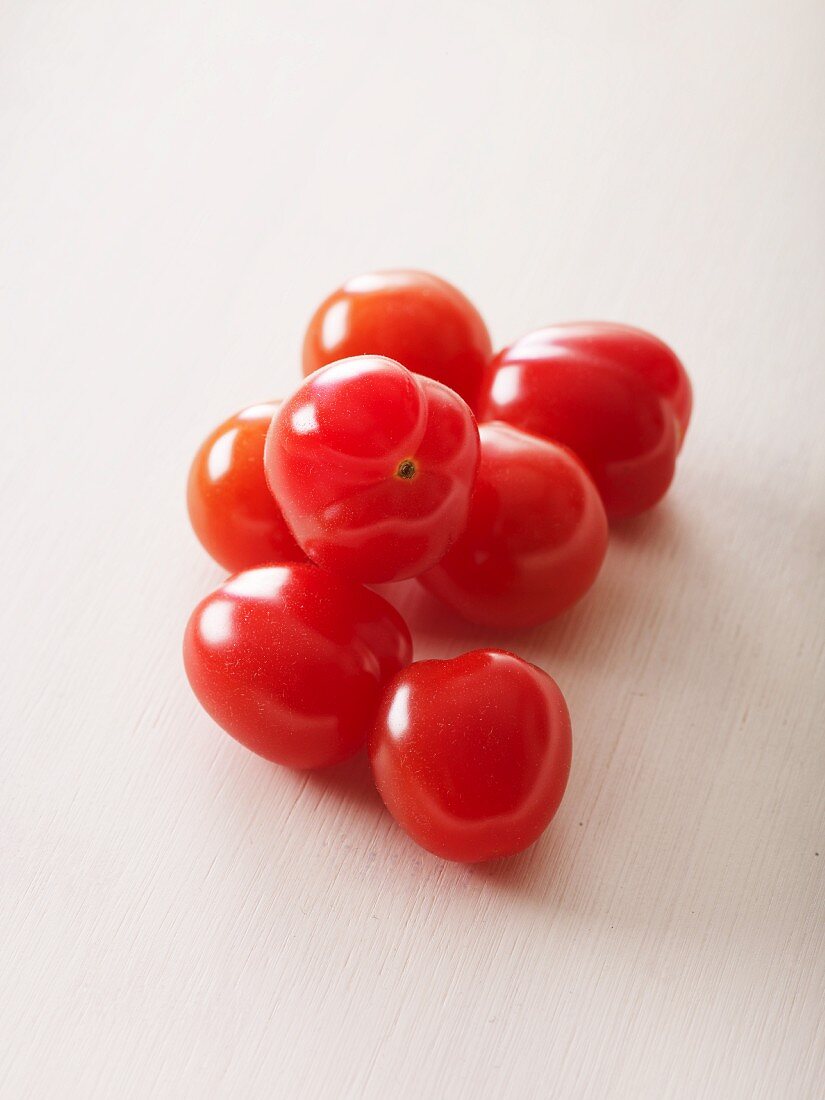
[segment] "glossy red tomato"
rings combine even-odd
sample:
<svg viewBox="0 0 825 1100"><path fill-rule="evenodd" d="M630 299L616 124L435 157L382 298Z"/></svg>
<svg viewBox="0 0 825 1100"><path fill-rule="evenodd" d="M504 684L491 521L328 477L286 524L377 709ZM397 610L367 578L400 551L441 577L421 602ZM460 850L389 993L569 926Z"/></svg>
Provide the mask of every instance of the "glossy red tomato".
<svg viewBox="0 0 825 1100"><path fill-rule="evenodd" d="M265 448L266 477L299 544L309 558L326 569L365 582L383 582L418 575L439 560L459 534L466 521L479 452L478 430L470 409L455 393L433 380L412 374L399 364L380 356L361 356L336 362L310 376L286 402L272 421Z"/></svg>
<svg viewBox="0 0 825 1100"><path fill-rule="evenodd" d="M521 628L535 625L568 609L591 587L605 558L608 536L607 519L598 492L580 461L563 447L499 422L480 424L481 458L467 525L454 545L437 565L418 579L426 588L470 621L499 628Z"/></svg>
<svg viewBox="0 0 825 1100"><path fill-rule="evenodd" d="M452 285L436 276L421 271L393 270L362 275L350 279L323 302L311 320L304 340L303 363L305 375L335 360L362 354L380 354L398 361L413 372L436 379L456 391L473 407L483 371L492 353L490 338L483 320L471 302Z"/></svg>
<svg viewBox="0 0 825 1100"><path fill-rule="evenodd" d="M412 659L411 635L400 615L381 597L359 585L331 576L308 563L260 567L234 575L198 605L187 624L184 642L185 669L196 696L215 721L247 748L271 761L300 769L321 767L339 762L354 753L365 742L386 682Z"/></svg>
<svg viewBox="0 0 825 1100"><path fill-rule="evenodd" d="M422 846L440 857L465 862L481 861L521 851L537 839L557 811L567 783L571 758L571 725L564 697L555 682L542 670L513 655L499 650L476 650L449 661L426 661L411 665L392 680L381 703L368 746L376 785L389 811L405 831Z"/></svg>
<svg viewBox="0 0 825 1100"><path fill-rule="evenodd" d="M664 495L673 477L677 453L691 414L691 390L687 375L673 352L655 337L627 326L599 323L557 325L528 334L498 354L486 375L479 405L480 419L500 419L571 448L584 463L596 483L610 517L635 515L654 505Z"/></svg>
<svg viewBox="0 0 825 1100"><path fill-rule="evenodd" d="M187 501L191 523L204 548L218 563L231 572L270 562L303 561L306 557L297 545L267 484L264 472L263 457L267 431L280 402L276 401L252 406L232 416L212 432L199 449L190 468L187 490Z"/></svg>

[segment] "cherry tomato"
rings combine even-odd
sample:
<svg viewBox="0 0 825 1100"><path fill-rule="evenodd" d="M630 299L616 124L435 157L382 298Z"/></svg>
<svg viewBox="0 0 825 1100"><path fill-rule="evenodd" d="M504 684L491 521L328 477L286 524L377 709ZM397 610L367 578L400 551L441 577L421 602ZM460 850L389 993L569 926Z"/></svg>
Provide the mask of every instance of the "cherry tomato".
<svg viewBox="0 0 825 1100"><path fill-rule="evenodd" d="M269 760L295 768L316 768L336 763L355 753L366 739L385 683L412 659L412 642L403 618L383 598L361 586L330 575L309 564L284 564L257 568L236 574L203 600L191 615L184 638L184 661L190 684L204 708L218 724L246 747Z"/></svg>
<svg viewBox="0 0 825 1100"><path fill-rule="evenodd" d="M231 572L270 562L305 561L305 556L297 545L267 484L264 472L263 455L267 431L280 401L250 406L231 417L214 430L198 450L190 469L187 490L187 500L190 519L195 532L205 549L218 563Z"/></svg>
<svg viewBox="0 0 825 1100"><path fill-rule="evenodd" d="M350 279L321 304L310 322L304 341L303 358L304 373L308 374L335 360L362 354L380 354L398 361L413 372L436 379L454 390L474 408L483 371L492 353L490 338L483 320L471 302L451 284L431 274L408 270L394 270L367 274Z"/></svg>
<svg viewBox="0 0 825 1100"><path fill-rule="evenodd" d="M420 845L442 858L471 863L519 852L535 841L555 815L566 786L571 762L571 729L567 706L559 687L544 671L509 653L485 648L445 661L430 660L414 664L393 678L383 698L369 742L370 757L377 787L385 804L400 826Z"/></svg>
<svg viewBox="0 0 825 1100"><path fill-rule="evenodd" d="M665 344L645 332L625 326L597 323L556 325L531 333L503 350L493 361L485 378L479 405L480 419L499 419L569 447L583 461L594 480L610 517L633 516L653 506L664 495L673 477L676 456L691 414L690 382L679 360Z"/></svg>
<svg viewBox="0 0 825 1100"><path fill-rule="evenodd" d="M380 356L360 356L336 362L312 374L283 405L271 423L265 447L265 468L268 481L300 546L311 560L329 570L367 583L397 580L419 574L439 560L459 534L466 521L479 453L479 437L474 417L462 399L442 384L411 373L398 363Z"/></svg>
<svg viewBox="0 0 825 1100"><path fill-rule="evenodd" d="M480 424L481 456L467 526L443 559L418 579L426 588L470 621L499 628L521 628L535 625L568 609L591 587L605 558L608 536L607 519L598 492L580 461L563 447L499 422Z"/></svg>

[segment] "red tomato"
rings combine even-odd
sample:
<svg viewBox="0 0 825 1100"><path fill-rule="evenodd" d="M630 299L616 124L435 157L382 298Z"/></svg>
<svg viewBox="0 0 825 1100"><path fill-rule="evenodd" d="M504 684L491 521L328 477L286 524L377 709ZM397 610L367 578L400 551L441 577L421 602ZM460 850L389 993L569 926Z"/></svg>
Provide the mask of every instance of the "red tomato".
<svg viewBox="0 0 825 1100"><path fill-rule="evenodd" d="M493 361L485 378L479 405L480 419L499 419L567 446L583 461L594 480L610 517L635 515L653 506L665 493L673 477L676 456L691 414L691 388L686 372L672 351L655 337L627 326L599 323L557 325L529 334L503 350Z"/></svg>
<svg viewBox="0 0 825 1100"><path fill-rule="evenodd" d="M460 397L438 382L412 374L399 364L380 356L361 356L337 362L311 375L286 402L272 421L265 448L265 469L269 483L302 550L320 566L363 582L383 582L418 575L441 559L466 522L479 453L478 431L472 413Z"/></svg>
<svg viewBox="0 0 825 1100"><path fill-rule="evenodd" d="M365 741L386 682L412 659L412 644L407 626L396 610L381 597L359 585L332 576L306 563L255 568L230 578L197 606L187 625L184 642L185 669L196 696L214 720L247 748L271 761L301 769L332 765L353 754Z"/></svg>
<svg viewBox="0 0 825 1100"><path fill-rule="evenodd" d="M571 725L564 697L555 682L542 670L509 653L490 649L473 651L451 660L430 660L411 665L392 680L381 703L369 744L373 772L380 795L398 824L421 846L441 857L464 862L480 861L519 852L535 841L556 813L567 783L571 758Z"/></svg>
<svg viewBox="0 0 825 1100"><path fill-rule="evenodd" d="M606 554L608 535L606 515L598 493L585 469L571 451L500 422L480 424L481 458L467 526L443 559L418 580L431 592L472 622L502 628L527 628L561 613L581 598L594 582Z"/></svg>
<svg viewBox="0 0 825 1100"><path fill-rule="evenodd" d="M191 523L204 548L218 563L231 572L274 561L305 561L305 556L297 545L266 482L263 463L263 455L267 431L280 401L250 406L231 417L212 432L197 452L190 470L187 489L187 501Z"/></svg>
<svg viewBox="0 0 825 1100"><path fill-rule="evenodd" d="M413 372L436 379L456 391L474 408L483 371L492 353L490 338L483 320L471 302L451 284L431 274L407 269L366 274L350 279L321 304L310 322L304 341L303 364L305 375L337 359L363 354L380 354L396 360Z"/></svg>

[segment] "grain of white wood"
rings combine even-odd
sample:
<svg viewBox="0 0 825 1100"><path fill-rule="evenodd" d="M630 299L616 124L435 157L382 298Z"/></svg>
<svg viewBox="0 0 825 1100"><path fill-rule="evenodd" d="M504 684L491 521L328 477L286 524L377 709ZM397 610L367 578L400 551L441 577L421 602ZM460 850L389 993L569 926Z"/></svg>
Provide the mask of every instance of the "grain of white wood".
<svg viewBox="0 0 825 1100"><path fill-rule="evenodd" d="M6 2L1 9L2 388L0 449L2 604L0 1091L5 1097L389 1096L623 1098L816 1098L825 1090L824 969L825 517L825 147L822 124L825 17L817 0L610 4L421 0L417 4ZM332 775L298 777L260 762L219 734L193 702L182 675L178 644L188 610L221 577L189 534L181 498L188 459L204 432L231 410L285 391L295 379L302 327L316 300L348 273L399 263L432 268L463 286L488 316L497 343L555 318L602 317L641 323L672 341L696 380L696 415L671 496L658 511L615 532L602 578L588 599L565 619L506 643L553 672L568 695L575 723L575 762L566 802L545 838L523 857L483 869L444 865L413 847L382 813L359 761ZM452 654L489 641L489 634L444 618L411 588L395 591L416 632L419 655Z"/></svg>

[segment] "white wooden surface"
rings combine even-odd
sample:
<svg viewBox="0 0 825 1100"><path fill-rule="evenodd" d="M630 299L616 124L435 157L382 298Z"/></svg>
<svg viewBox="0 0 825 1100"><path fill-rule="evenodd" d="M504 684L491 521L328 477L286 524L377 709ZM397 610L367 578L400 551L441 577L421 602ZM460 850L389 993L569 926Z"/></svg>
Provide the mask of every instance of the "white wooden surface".
<svg viewBox="0 0 825 1100"><path fill-rule="evenodd" d="M6 1097L310 1097L815 1098L825 1091L824 969L825 493L825 10L819 0L614 4L422 0L412 3L5 2L0 10L2 198L2 610L0 1092ZM679 348L696 381L696 417L668 503L616 532L598 588L566 619L506 643L553 672L568 696L575 722L575 761L566 802L546 837L525 856L485 869L441 864L397 832L371 792L363 761L309 779L276 769L239 749L200 713L184 681L178 647L189 608L221 578L189 533L182 503L187 461L204 432L234 408L284 392L295 381L302 328L317 299L350 273L398 263L431 268L460 284L485 311L498 344L547 321L596 316L646 325ZM416 632L419 655L452 654L490 641L404 588L397 595Z"/></svg>

